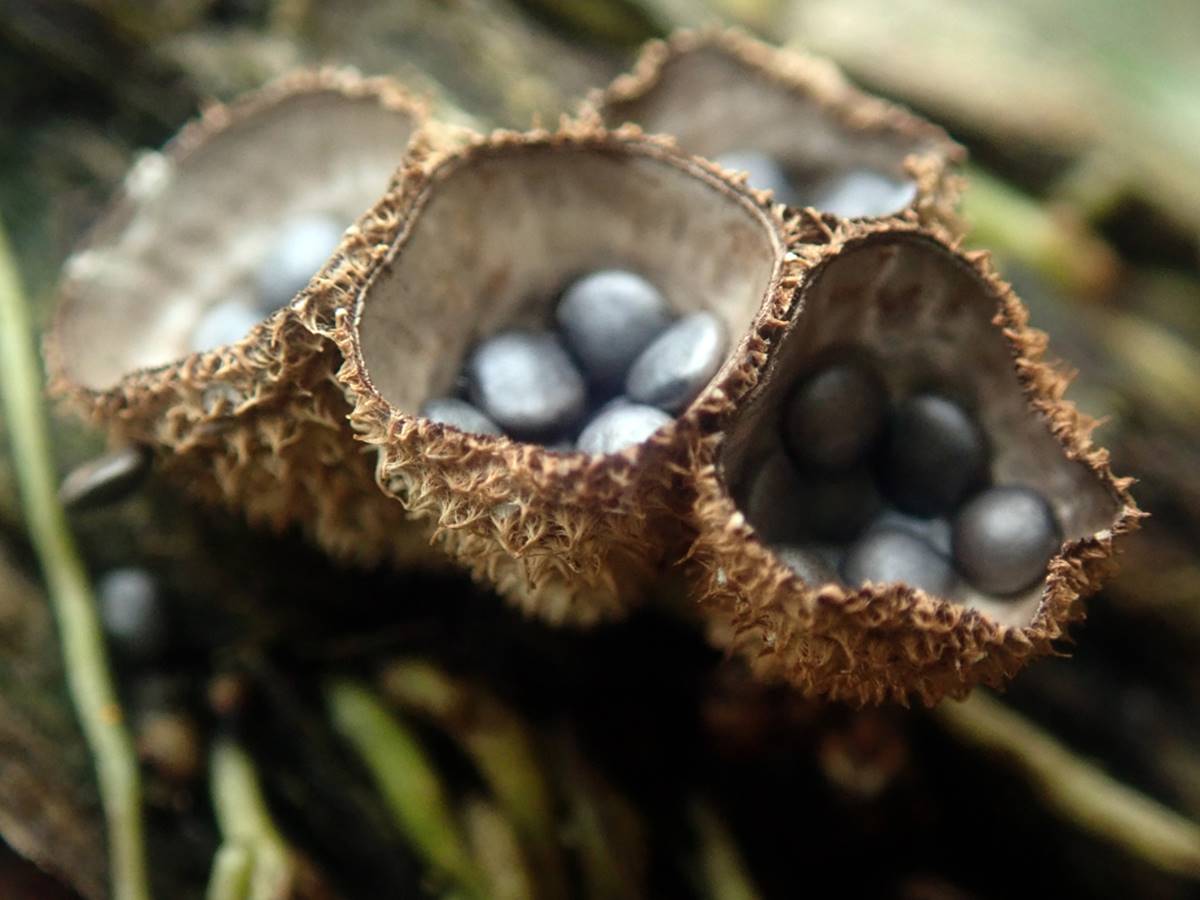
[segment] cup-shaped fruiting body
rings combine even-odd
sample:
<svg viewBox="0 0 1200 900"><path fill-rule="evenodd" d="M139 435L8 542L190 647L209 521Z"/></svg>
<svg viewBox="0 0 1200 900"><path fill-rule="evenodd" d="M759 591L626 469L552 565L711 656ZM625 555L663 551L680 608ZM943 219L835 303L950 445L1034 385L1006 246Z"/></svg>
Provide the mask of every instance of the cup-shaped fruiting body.
<svg viewBox="0 0 1200 900"><path fill-rule="evenodd" d="M792 248L806 262L792 317L772 336L761 380L742 403L717 412L720 426L693 453L697 495L694 516L698 534L690 558L694 589L719 641L740 653L761 676L786 680L808 692L860 702L960 696L976 683L1001 684L1032 658L1048 653L1111 567L1115 538L1136 525L1139 514L1124 479L1112 475L1106 451L1090 446L1092 422L1061 398L1068 379L1041 361L1046 336L1027 327L1027 312L981 254L962 255L943 234L913 224L844 222L832 232L819 220ZM927 452L946 456L925 493L945 493L943 481L957 479L955 531L932 505L914 514L887 508L900 493L884 478L897 442L925 441L940 433L942 443ZM821 392L832 399L825 421L842 436L871 435L877 449L853 464L875 469L877 493L848 490L857 478L797 444L789 415L807 415L806 402ZM827 520L844 523L843 504L866 512L874 524L852 523L861 537L830 536ZM937 397L923 430L912 425L908 398ZM877 404L853 400L878 390L895 412L879 434ZM836 413L848 404L873 421L859 428ZM764 501L743 486L761 477L775 480ZM873 374L853 377L842 372L857 365ZM800 431L808 442L828 443L821 434ZM927 477L905 469L904 479ZM795 490L787 479L810 485ZM794 525L798 537L779 530Z"/></svg>
<svg viewBox="0 0 1200 900"><path fill-rule="evenodd" d="M120 440L152 447L162 469L199 498L244 511L252 521L278 527L299 524L335 553L367 559L427 552L425 538L405 542L405 519L377 503L361 511L353 497L372 499L372 464L345 428L348 409L332 375L339 364L336 346L304 328L288 304L333 252L347 227L385 191L411 137L425 122L424 108L392 81L323 69L294 74L229 104L210 106L160 151L143 156L130 172L119 195L65 265L57 320L45 346L53 389ZM373 546L360 537L392 532Z"/></svg>
<svg viewBox="0 0 1200 900"><path fill-rule="evenodd" d="M682 154L669 140L645 138L636 127L607 132L590 124L566 123L558 132L498 133L454 151L415 147L396 186L364 220L362 254L337 260L325 280L341 286L342 301L331 309L328 296L313 295L307 305L312 327L335 338L347 361L338 376L355 406L351 421L363 441L378 448L378 484L413 513L435 523L440 542L478 578L527 610L552 620L584 623L619 614L639 599L669 554L680 552L682 433L700 428L707 397L740 395L763 345L757 323L789 303L794 261L786 256L787 227L779 213L706 162ZM477 378L490 361L534 343L551 373L563 368L561 354L546 337L565 289L590 273L617 269L637 273L664 295L679 328L687 332L696 313L712 313L730 338L728 353L698 397L669 415L603 427L643 427L650 437L612 452L587 453L542 436L531 439L463 429L443 421L419 414L430 400L454 395L465 363L474 387L468 396L520 421L491 391L504 379ZM607 436L588 434L584 445L609 449ZM527 366L511 382L529 391Z"/></svg>
<svg viewBox="0 0 1200 900"><path fill-rule="evenodd" d="M776 49L735 30L685 31L647 45L634 68L588 100L608 126L634 122L650 133L671 134L686 149L744 174L752 187L772 190L776 201L797 207L814 207L848 218L898 217L926 222L953 223L959 182L953 167L964 159L964 151L939 128L903 109L852 87L832 62L792 50Z"/></svg>

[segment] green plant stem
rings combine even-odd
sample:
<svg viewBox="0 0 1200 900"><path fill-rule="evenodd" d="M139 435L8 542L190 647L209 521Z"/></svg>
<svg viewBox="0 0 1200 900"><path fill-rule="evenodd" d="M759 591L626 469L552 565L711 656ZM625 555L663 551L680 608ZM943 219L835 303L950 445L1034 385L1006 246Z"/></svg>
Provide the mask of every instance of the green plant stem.
<svg viewBox="0 0 1200 900"><path fill-rule="evenodd" d="M488 896L483 876L471 857L467 842L454 816L440 777L417 740L375 695L361 685L337 679L326 686L326 699L335 728L356 751L375 780L397 825L434 870L467 895L477 898Z"/></svg>
<svg viewBox="0 0 1200 900"><path fill-rule="evenodd" d="M471 797L462 804L460 812L475 860L488 880L490 900L532 900L541 896L535 882L515 827L502 809L491 801L480 797Z"/></svg>
<svg viewBox="0 0 1200 900"><path fill-rule="evenodd" d="M230 740L222 739L213 744L210 762L210 786L215 814L224 842L215 859L209 886L209 900L222 900L245 897L251 900L272 900L286 895L293 880L292 853L271 818L253 762L244 750Z"/></svg>
<svg viewBox="0 0 1200 900"><path fill-rule="evenodd" d="M16 471L31 540L38 555L59 629L68 688L95 764L100 795L107 824L110 879L114 900L146 900L149 896L141 805L140 775L132 740L126 727L111 672L91 588L57 496L39 368L33 347L31 322L4 228L0 223L0 385Z"/></svg>
<svg viewBox="0 0 1200 900"><path fill-rule="evenodd" d="M637 810L591 766L569 733L562 733L554 744L558 784L566 806L564 829L579 865L581 888L577 895L590 900L641 900L649 896L647 885L646 830Z"/></svg>
<svg viewBox="0 0 1200 900"><path fill-rule="evenodd" d="M1119 264L1117 254L1079 218L1062 209L1055 211L1003 181L977 168L968 168L968 187L963 196L963 214L969 225L967 239L969 246L993 249L998 257L1025 266L1073 296L1093 296L1105 293L1115 283Z"/></svg>
<svg viewBox="0 0 1200 900"><path fill-rule="evenodd" d="M545 769L524 721L483 688L462 683L426 662L405 660L388 666L381 679L383 693L407 709L432 719L460 744L476 765L508 819L512 821L529 856L539 888L539 898L564 898L570 895L564 862L558 844L553 796L545 777Z"/></svg>
<svg viewBox="0 0 1200 900"><path fill-rule="evenodd" d="M711 900L760 900L760 895L752 880L732 835L713 809L704 801L694 800L690 808L692 824L697 837L698 849L697 870L699 892Z"/></svg>
<svg viewBox="0 0 1200 900"><path fill-rule="evenodd" d="M245 846L227 844L220 847L214 857L213 865L206 891L206 900L246 900L249 890L253 861L252 854Z"/></svg>
<svg viewBox="0 0 1200 900"><path fill-rule="evenodd" d="M1049 805L1073 823L1151 865L1173 874L1200 880L1200 826L1111 777L1091 763L1079 757L1028 720L986 694L977 691L965 701L942 704L934 713L947 729L963 741L985 751L1003 755L1032 783Z"/></svg>

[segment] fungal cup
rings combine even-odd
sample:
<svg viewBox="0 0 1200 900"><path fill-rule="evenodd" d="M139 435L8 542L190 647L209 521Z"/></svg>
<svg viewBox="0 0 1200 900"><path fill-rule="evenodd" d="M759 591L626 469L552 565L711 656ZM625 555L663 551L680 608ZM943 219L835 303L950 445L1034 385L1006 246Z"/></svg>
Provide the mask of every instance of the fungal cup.
<svg viewBox="0 0 1200 900"><path fill-rule="evenodd" d="M1069 621L1081 616L1080 598L1096 589L1108 566L1114 537L1134 525L1139 515L1128 493L1128 481L1112 476L1105 452L1089 447L1090 423L1060 398L1066 380L1039 361L1045 337L1027 328L1024 308L981 258L963 257L940 234L909 225L844 225L834 232L815 227L795 249L807 264L793 316L771 341L759 386L737 407L728 409L722 429L696 457L697 497L694 514L699 535L693 548L695 580L723 640L743 653L761 674L784 678L809 691L862 701L916 695L930 702L945 694L960 695L976 682L1000 683L1031 657L1046 653ZM1014 596L994 597L960 580L943 596L932 596L902 583L859 585L805 583L779 558L734 499L736 489L777 446L784 409L794 386L829 347L860 347L877 359L891 397L905 397L935 384L951 385L971 408L991 444L990 481L1032 487L1050 502L1064 539L1043 580ZM789 510L801 523L815 511Z"/></svg>
<svg viewBox="0 0 1200 900"><path fill-rule="evenodd" d="M300 528L337 557L410 566L452 560L524 610L555 623L588 624L620 616L676 577L718 644L740 655L761 676L855 702L960 696L977 683L999 684L1054 645L1111 566L1115 540L1142 515L1089 436L1092 423L1061 400L1066 379L1040 361L1045 337L1027 328L1025 310L982 257L959 253L953 235L959 149L939 128L850 87L829 64L717 30L651 43L634 70L597 95L558 130L450 137L394 84L333 71L296 76L226 107L218 105L133 169L125 190L66 266L58 321L46 344L53 388L123 443L150 446L161 469L199 498L243 511L253 523ZM822 389L855 397L855 384L882 384L891 401L932 389L950 391L987 436L987 483L1030 487L1049 502L1062 543L1042 582L1001 599L941 570L938 597L903 583L847 585L838 581L836 549L884 509L878 486L857 458L856 430L844 414L835 428L802 411L782 427L789 398L823 355L849 346L866 355L879 375L843 374ZM559 298L582 277L611 270L634 272L665 297L664 330L630 353L598 353L583 368L604 374L585 404L569 390L561 407L613 413L588 434L581 453L553 422L464 404L463 368L485 341L505 332L554 330ZM829 176L882 173L904 196L859 216L808 208L802 188L829 198ZM788 170L796 196L772 198L711 158L743 149L768 154ZM986 510L956 533L991 584L1015 584L989 555ZM278 252L309 244L317 258L343 227L342 240L295 296L309 263ZM655 346L693 371L684 391L643 355ZM711 352L699 362L677 335L696 332ZM827 469L790 488L798 458ZM754 473L771 466L781 488L749 489ZM773 495L800 496L794 510L770 508ZM697 395L721 344L728 354Z"/></svg>
<svg viewBox="0 0 1200 900"><path fill-rule="evenodd" d="M409 560L427 554L425 538L406 538L406 520L374 502L370 467L345 427L346 403L330 377L338 363L336 347L303 327L287 305L297 287L322 267L344 229L384 191L408 141L425 120L424 109L401 88L387 79L366 79L347 71L300 72L226 105L212 105L163 149L140 158L114 201L66 264L57 319L45 346L53 389L117 440L150 446L164 472L203 500L239 509L255 522L280 528L298 524L339 557ZM262 287L263 269L273 265L288 277L275 295ZM306 248L298 275L295 258L279 252ZM366 539L356 534L361 519Z"/></svg>
<svg viewBox="0 0 1200 900"><path fill-rule="evenodd" d="M610 127L632 121L651 133L672 134L684 149L748 174L751 187L767 188L779 183L771 163L777 164L787 180L775 190L775 201L798 207L815 206L849 218L899 217L953 223L958 184L952 168L963 160L963 151L939 128L894 105L854 89L832 64L796 51L776 49L732 29L676 33L668 40L648 44L632 71L589 99Z"/></svg>
<svg viewBox="0 0 1200 900"><path fill-rule="evenodd" d="M465 431L417 415L427 399L452 395L464 360L480 341L505 330L551 328L556 302L567 285L586 273L615 267L636 272L662 291L675 315L707 310L719 318L743 357L757 343L752 326L768 298L783 294L785 227L778 216L716 170L632 129L608 132L585 123L554 133L498 134L456 152L415 151L397 188L368 217L378 224L387 255L349 288L350 307L330 331L348 361L338 376L355 405L352 423L367 443L379 449L379 484L411 512L436 524L441 544L476 575L528 610L558 621L586 622L619 614L640 598L665 564L669 547L681 547L678 476L685 432L702 427L703 394L648 439L618 452L594 455ZM719 370L707 390L738 391L742 376L735 359Z"/></svg>

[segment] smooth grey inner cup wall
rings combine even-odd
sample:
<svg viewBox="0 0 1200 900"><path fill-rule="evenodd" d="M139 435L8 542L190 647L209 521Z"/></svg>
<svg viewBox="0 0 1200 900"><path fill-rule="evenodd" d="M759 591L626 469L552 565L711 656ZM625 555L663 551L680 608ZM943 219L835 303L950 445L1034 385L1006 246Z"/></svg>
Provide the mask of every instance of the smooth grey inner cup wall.
<svg viewBox="0 0 1200 900"><path fill-rule="evenodd" d="M373 385L383 398L401 410L414 413L425 399L449 392L470 347L481 338L509 327L549 328L559 293L571 279L604 267L624 267L642 274L661 290L677 313L709 309L723 318L734 345L745 334L772 281L781 251L767 217L744 197L729 194L722 183L692 165L632 148L507 147L491 155L473 156L440 171L391 261L365 289L359 320L363 358Z"/></svg>

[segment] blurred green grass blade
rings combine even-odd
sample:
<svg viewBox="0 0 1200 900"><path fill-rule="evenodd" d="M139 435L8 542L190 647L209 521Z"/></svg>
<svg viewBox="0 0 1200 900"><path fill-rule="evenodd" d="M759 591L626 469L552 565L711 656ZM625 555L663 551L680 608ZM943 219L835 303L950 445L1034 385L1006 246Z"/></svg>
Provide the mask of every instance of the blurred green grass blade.
<svg viewBox="0 0 1200 900"><path fill-rule="evenodd" d="M964 701L942 703L933 713L946 729L968 745L1006 758L1038 791L1047 803L1073 824L1163 870L1200 881L1200 826L1103 772L1093 764L1077 756L1050 735L984 692L977 691Z"/></svg>
<svg viewBox="0 0 1200 900"><path fill-rule="evenodd" d="M375 780L397 824L434 870L472 897L483 898L487 896L484 879L472 859L461 829L456 821L441 778L414 735L367 689L350 681L336 680L326 686L326 699L334 727L355 750Z"/></svg>
<svg viewBox="0 0 1200 900"><path fill-rule="evenodd" d="M522 847L515 827L499 806L484 798L472 797L464 805L462 815L473 853L489 884L489 897L493 900L532 900L543 895L536 887L535 878Z"/></svg>
<svg viewBox="0 0 1200 900"><path fill-rule="evenodd" d="M690 816L697 839L696 875L700 894L708 900L761 900L761 895L752 880L732 835L711 806L697 798L690 805Z"/></svg>
<svg viewBox="0 0 1200 900"><path fill-rule="evenodd" d="M1114 251L1082 223L1064 212L1057 213L1018 189L976 167L968 167L968 184L962 203L963 215L968 224L967 241L971 246L992 251L999 256L1033 270L1055 286L1077 296L1096 296L1110 290L1117 276L1119 261Z"/></svg>
<svg viewBox="0 0 1200 900"><path fill-rule="evenodd" d="M115 900L146 900L150 895L147 875L138 762L115 689L92 591L57 494L57 482L42 399L42 379L34 348L30 315L4 228L0 222L0 388L27 527L42 568L58 624L68 686L93 758L107 824L110 867L109 876Z"/></svg>
<svg viewBox="0 0 1200 900"><path fill-rule="evenodd" d="M214 881L227 891L237 884L233 863L239 858L232 851L240 848L245 851L248 864L244 896L249 900L268 900L287 895L296 878L291 850L272 820L252 761L243 749L228 739L221 739L213 746L210 761L210 781L214 809L225 846L219 850L214 865ZM222 851L228 848L232 850L222 861Z"/></svg>
<svg viewBox="0 0 1200 900"><path fill-rule="evenodd" d="M251 852L245 846L228 844L220 847L215 855L205 895L205 900L244 900L248 898L253 859Z"/></svg>
<svg viewBox="0 0 1200 900"><path fill-rule="evenodd" d="M541 897L565 898L568 894L565 869L558 843L553 798L534 742L525 723L496 698L477 686L461 683L434 666L422 661L403 661L388 666L380 679L385 694L406 708L429 717L454 738L471 757L509 819L514 823L533 863Z"/></svg>

